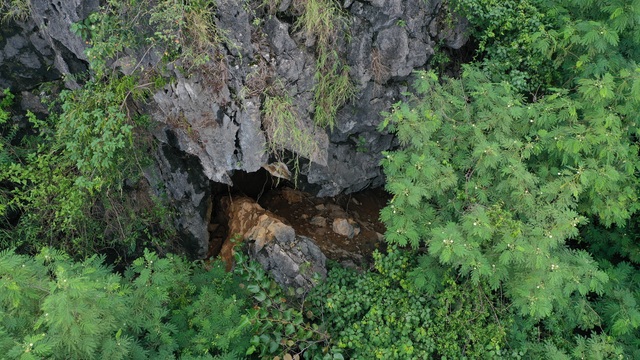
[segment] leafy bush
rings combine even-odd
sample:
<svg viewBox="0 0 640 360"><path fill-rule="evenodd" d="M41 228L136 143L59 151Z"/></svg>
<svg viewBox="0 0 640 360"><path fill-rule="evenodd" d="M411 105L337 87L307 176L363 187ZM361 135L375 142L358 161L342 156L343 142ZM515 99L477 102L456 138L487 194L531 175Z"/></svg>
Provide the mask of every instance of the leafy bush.
<svg viewBox="0 0 640 360"><path fill-rule="evenodd" d="M249 261L242 253L237 253L235 273L243 278L243 286L253 297L254 306L247 313L243 320L246 324L251 324L253 335L250 341L251 345L247 351L247 355L257 354L260 358L289 359L300 359L302 355L306 359L338 360L343 359L340 349L327 349L326 344L329 339L328 335L311 311L305 308L304 296L302 300L294 295L303 295L304 291L300 289L289 289L294 293L285 294L282 288L272 279L265 272L259 262Z"/></svg>
<svg viewBox="0 0 640 360"><path fill-rule="evenodd" d="M82 89L62 92L57 103L61 111L41 120L28 112L25 122L30 126L17 137L15 131L3 136L3 154L13 154L0 162L0 180L6 201L0 209L0 216L6 216L10 210L21 214L19 223L0 235L0 241L11 246L19 246L36 252L44 244L53 245L74 255L87 256L109 248L125 256L131 255L143 241L162 241L172 234L167 211L141 189L124 190L128 183L134 187L145 186L141 179L142 169L147 163L147 150L151 145L147 136L140 132L146 119L135 114L129 106L132 99L141 99L147 94L145 89L137 86L137 79L131 76L114 77L107 83L88 82ZM141 195L134 200L130 195L136 191ZM166 229L163 235L157 231L161 228Z"/></svg>
<svg viewBox="0 0 640 360"><path fill-rule="evenodd" d="M508 322L508 315L498 314L490 307L494 305L494 296L484 288L473 286L469 281L459 285L447 274L442 277L439 287L444 286L443 290L432 295L424 293L418 289L409 274L417 269L415 254L391 248L386 256L375 252L375 272L358 273L354 270L336 267L331 270L326 282L314 290L310 300L314 305L313 312L322 316L331 335L331 343L333 347L344 350L348 357L354 359L367 359L490 358L504 354L505 326L494 320L496 315L500 315L503 321Z"/></svg>
<svg viewBox="0 0 640 360"><path fill-rule="evenodd" d="M535 93L551 84L554 79L554 75L552 63L542 51L536 45L538 38L536 34L549 28L551 19L547 18L538 0L514 1L472 0L450 0L451 9L468 19L471 26L470 34L478 43L476 59L479 65L489 73L493 81L507 81L517 90Z"/></svg>
<svg viewBox="0 0 640 360"><path fill-rule="evenodd" d="M478 8L475 21L487 21L493 34L483 33L488 54L483 63L466 66L461 79L438 79L433 73L417 73L415 95L407 94L408 100L395 105L381 126L394 132L403 146L400 150L386 153L383 165L393 198L380 215L387 225L387 240L398 245L425 246L428 252L412 275L424 292L435 291L439 273L433 265L445 266L464 279L502 293L515 311L507 343L533 357L580 358L590 353L595 358L637 358L639 319L638 292L630 280L638 275L627 262L638 261L632 239L635 235L634 215L638 210L638 111L640 81L634 48L637 24L624 14L635 13L636 4L621 2L602 7L592 2L566 1L520 3L535 8L514 15L515 4L465 0L467 8ZM526 99L517 93L523 89L519 83L495 82L506 78L486 65L492 64L505 39L516 39L518 54L506 56L515 59L529 52L549 66L528 68L534 78L544 79L541 91ZM545 22L537 31L525 35L511 21L530 11Z"/></svg>

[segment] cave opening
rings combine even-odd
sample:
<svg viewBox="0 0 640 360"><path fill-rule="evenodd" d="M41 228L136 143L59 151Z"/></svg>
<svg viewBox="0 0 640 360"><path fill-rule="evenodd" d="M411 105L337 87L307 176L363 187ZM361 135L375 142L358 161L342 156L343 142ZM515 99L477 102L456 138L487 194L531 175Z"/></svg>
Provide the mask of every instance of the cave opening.
<svg viewBox="0 0 640 360"><path fill-rule="evenodd" d="M369 188L356 193L337 195L333 197L317 197L294 186L292 182L274 176L264 169L254 172L235 171L232 176L233 186L219 183L212 183L212 214L209 226L210 236L208 258L215 258L220 254L224 244L229 238L229 221L228 204L232 199L250 198L267 211L294 228L296 234L312 238L328 258L339 262L361 266L371 261L371 254L377 249L384 248L383 235L386 229L379 219L379 212L388 202L390 195L382 188Z"/></svg>
<svg viewBox="0 0 640 360"><path fill-rule="evenodd" d="M210 222L208 228L210 234L208 258L218 256L224 243L228 237L228 216L225 202L238 197L248 197L259 203L260 199L271 191L280 187L293 185L290 181L278 178L272 175L265 168L261 168L254 172L247 172L240 170L235 170L231 177L232 185L215 182L211 182L212 209Z"/></svg>

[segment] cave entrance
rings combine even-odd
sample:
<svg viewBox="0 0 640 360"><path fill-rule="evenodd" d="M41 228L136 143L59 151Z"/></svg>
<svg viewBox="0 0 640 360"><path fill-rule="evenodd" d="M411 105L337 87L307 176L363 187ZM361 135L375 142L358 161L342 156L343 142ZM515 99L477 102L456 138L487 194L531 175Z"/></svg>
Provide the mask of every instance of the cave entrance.
<svg viewBox="0 0 640 360"><path fill-rule="evenodd" d="M217 183L212 184L213 209L210 227L210 242L209 257L215 257L219 254L223 244L228 239L228 216L224 203L235 197L245 196L254 199L261 207L275 215L294 228L296 234L312 238L325 254L330 259L351 265L360 266L370 262L373 251L384 247L383 236L385 228L379 218L379 212L388 202L390 195L381 188L366 189L360 192L332 197L316 197L309 193L296 189L291 182L274 177L267 170L261 169L253 174L237 170L232 177L233 186Z"/></svg>
<svg viewBox="0 0 640 360"><path fill-rule="evenodd" d="M247 172L239 170L235 171L231 178L233 186L216 182L212 182L211 186L212 202L212 208L211 217L208 229L210 234L208 258L218 256L224 242L228 236L228 214L226 213L225 202L235 197L247 196L259 203L260 199L266 194L277 188L285 186L293 187L293 184L289 181L272 176L265 168L261 168L255 172Z"/></svg>

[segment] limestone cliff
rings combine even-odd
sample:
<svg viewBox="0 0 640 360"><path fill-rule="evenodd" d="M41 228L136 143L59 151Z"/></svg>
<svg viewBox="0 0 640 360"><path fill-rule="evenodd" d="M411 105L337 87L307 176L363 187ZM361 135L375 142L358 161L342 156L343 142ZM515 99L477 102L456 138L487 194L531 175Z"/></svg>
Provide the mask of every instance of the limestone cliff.
<svg viewBox="0 0 640 360"><path fill-rule="evenodd" d="M165 187L180 211L178 226L189 240L196 256L204 256L209 238L206 229L210 212L210 181L229 184L234 171L254 172L270 161L269 142L273 138L265 121L265 88L276 83L291 101L297 118L295 123L310 134L315 146L312 151L303 151L294 143L280 140L279 147L302 155L299 186L320 196L332 196L383 184L383 177L379 166L380 152L395 146L392 135L375 130L382 119L380 114L400 99L407 87L413 70L425 67L437 44L459 49L465 42L464 21L451 16L438 0L397 0L345 1L337 5L344 21L330 46L349 69L348 75L356 93L337 112L333 129L315 125L314 91L318 83L317 71L320 39L296 25L301 12L302 0L283 0L274 2L219 0L215 9L216 26L224 36L218 52L205 64L186 73L173 64L163 69L172 80L138 108L152 115L155 125L154 135L163 145L158 148L156 169L149 169L147 176L152 185ZM31 0L31 17L23 21L10 21L5 23L0 34L0 87L8 87L15 91L29 90L46 81L63 78L67 87L78 87L72 75L87 71L86 42L70 30L71 24L81 21L99 8L99 0ZM112 66L127 71L122 60L132 58L139 64L157 64L159 56L132 50L111 62ZM278 5L267 9L266 3Z"/></svg>

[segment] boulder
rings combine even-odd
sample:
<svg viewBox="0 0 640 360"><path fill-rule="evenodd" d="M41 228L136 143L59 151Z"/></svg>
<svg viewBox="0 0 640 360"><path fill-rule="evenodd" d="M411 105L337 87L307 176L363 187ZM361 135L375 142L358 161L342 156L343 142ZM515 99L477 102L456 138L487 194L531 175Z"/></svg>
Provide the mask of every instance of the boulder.
<svg viewBox="0 0 640 360"><path fill-rule="evenodd" d="M312 239L304 236L296 235L295 230L276 215L264 209L252 199L245 197L233 198L226 206L229 219L229 237L224 243L221 254L222 259L226 262L228 271L232 266L234 249L241 243L245 244L251 258L259 262L268 273L284 288L302 289L304 293L314 286L318 278L324 279L327 273L326 266L326 257ZM302 294L298 290L296 294Z"/></svg>

